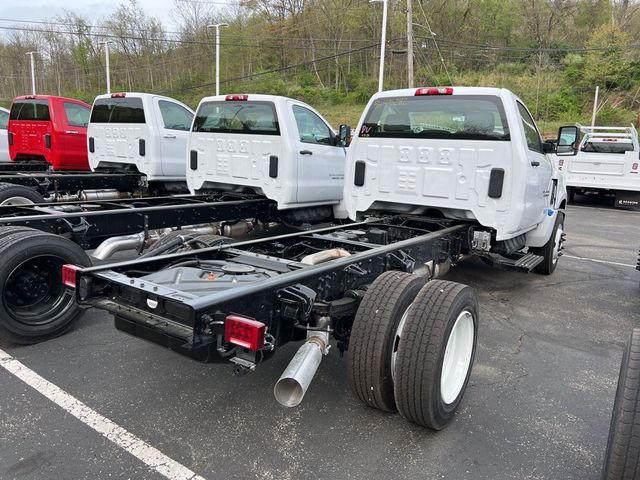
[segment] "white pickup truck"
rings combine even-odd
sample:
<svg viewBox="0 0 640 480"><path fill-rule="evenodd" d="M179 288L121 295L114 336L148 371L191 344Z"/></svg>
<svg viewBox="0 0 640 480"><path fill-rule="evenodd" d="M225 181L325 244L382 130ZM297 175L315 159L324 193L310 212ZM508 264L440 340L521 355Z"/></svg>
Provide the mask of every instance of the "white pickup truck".
<svg viewBox="0 0 640 480"><path fill-rule="evenodd" d="M93 103L87 135L90 168L94 171L109 170L127 170L136 171L146 175L149 183L161 183L166 187L174 184L176 190L181 190L185 182L187 141L194 114L189 107L174 99L153 94L128 92L101 95L97 96Z"/></svg>
<svg viewBox="0 0 640 480"><path fill-rule="evenodd" d="M640 146L636 129L632 126L626 127L586 126L578 125L561 127L559 131L555 161L558 169L565 173L570 202L578 194L612 192L615 196L616 206L623 208L636 207L640 206Z"/></svg>
<svg viewBox="0 0 640 480"><path fill-rule="evenodd" d="M4 108L0 107L0 162L10 162L11 160L9 155L8 140L7 128L9 117L9 110Z"/></svg>
<svg viewBox="0 0 640 480"><path fill-rule="evenodd" d="M244 94L206 97L202 99L197 110L188 144L189 164L187 171L187 184L192 194L200 194L218 190L252 191L277 202L279 210L337 204L342 199L346 150L327 121L309 105L290 98L268 95Z"/></svg>
<svg viewBox="0 0 640 480"><path fill-rule="evenodd" d="M430 87L380 92L370 99L348 150L344 199L336 211L337 216L357 220L365 211L369 214L375 211L438 215L448 218L477 221L473 242L475 252L495 263L527 268L534 264L537 271L548 274L554 270L562 247L564 214L562 210L566 204L566 193L562 177L548 155L555 148L551 142L543 142L531 114L519 98L507 89L472 87Z"/></svg>

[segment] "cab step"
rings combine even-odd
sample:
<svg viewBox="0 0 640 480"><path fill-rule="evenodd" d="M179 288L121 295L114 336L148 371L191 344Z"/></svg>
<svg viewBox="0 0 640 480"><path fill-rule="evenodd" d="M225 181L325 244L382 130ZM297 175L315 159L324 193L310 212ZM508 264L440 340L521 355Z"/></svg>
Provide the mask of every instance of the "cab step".
<svg viewBox="0 0 640 480"><path fill-rule="evenodd" d="M506 257L499 254L491 253L488 256L495 266L510 270L514 270L526 273L530 272L545 259L544 257L530 252L531 253L525 253L511 254L510 257Z"/></svg>

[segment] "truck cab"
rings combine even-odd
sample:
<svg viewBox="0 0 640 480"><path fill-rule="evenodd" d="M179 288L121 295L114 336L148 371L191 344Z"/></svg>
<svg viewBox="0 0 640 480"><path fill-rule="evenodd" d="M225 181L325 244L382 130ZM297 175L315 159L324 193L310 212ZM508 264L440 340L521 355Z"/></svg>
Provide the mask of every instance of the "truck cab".
<svg viewBox="0 0 640 480"><path fill-rule="evenodd" d="M506 89L474 87L429 87L381 92L371 98L359 123L348 152L344 201L336 210L336 216L357 219L363 212L375 210L409 213L435 213L449 218L475 221L491 230L493 241L502 242L519 237L529 246L541 246L536 233L541 225L546 230L554 212L566 204L566 194L552 161L547 154L553 149L551 143L544 143L529 111L518 97Z"/></svg>
<svg viewBox="0 0 640 480"><path fill-rule="evenodd" d="M189 166L187 170L187 182L191 193L198 194L222 190L251 191L276 201L279 209L337 204L342 198L346 150L329 124L318 112L308 105L296 100L280 96L244 94L215 96L203 98L198 107L189 139Z"/></svg>
<svg viewBox="0 0 640 480"><path fill-rule="evenodd" d="M125 92L97 96L92 107L88 130L88 139L89 163L93 171L133 171L145 174L149 182L184 184L185 178L187 140L193 117L193 111L186 105L172 98L147 93Z"/></svg>
<svg viewBox="0 0 640 480"><path fill-rule="evenodd" d="M29 95L15 98L11 107L8 124L8 140L10 157L14 162L44 160L56 171L65 170L81 171L89 169L86 147L87 124L89 120L90 105L78 100L63 97L44 95Z"/></svg>

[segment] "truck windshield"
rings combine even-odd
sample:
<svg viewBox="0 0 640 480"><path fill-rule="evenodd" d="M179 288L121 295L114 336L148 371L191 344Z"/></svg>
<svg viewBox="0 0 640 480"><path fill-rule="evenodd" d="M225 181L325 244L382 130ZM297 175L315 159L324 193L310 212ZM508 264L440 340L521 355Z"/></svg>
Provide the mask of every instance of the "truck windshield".
<svg viewBox="0 0 640 480"><path fill-rule="evenodd" d="M50 121L49 104L48 100L40 99L33 99L29 100L18 100L13 102L10 112L10 120L46 121Z"/></svg>
<svg viewBox="0 0 640 480"><path fill-rule="evenodd" d="M630 139L620 138L610 138L592 139L586 138L581 148L582 152L615 154L623 154L628 151L633 151L633 145Z"/></svg>
<svg viewBox="0 0 640 480"><path fill-rule="evenodd" d="M193 126L193 132L250 134L263 135L280 135L279 125L273 102L221 101L219 102L208 102L201 104L197 111Z"/></svg>
<svg viewBox="0 0 640 480"><path fill-rule="evenodd" d="M136 97L119 97L115 98L106 98L96 99L92 108L90 122L93 123L145 123L145 117L142 98Z"/></svg>
<svg viewBox="0 0 640 480"><path fill-rule="evenodd" d="M359 137L377 137L392 138L494 140L506 141L511 140L502 103L498 97L488 96L456 95L427 95L423 96L389 97L376 99L368 112L359 133Z"/></svg>

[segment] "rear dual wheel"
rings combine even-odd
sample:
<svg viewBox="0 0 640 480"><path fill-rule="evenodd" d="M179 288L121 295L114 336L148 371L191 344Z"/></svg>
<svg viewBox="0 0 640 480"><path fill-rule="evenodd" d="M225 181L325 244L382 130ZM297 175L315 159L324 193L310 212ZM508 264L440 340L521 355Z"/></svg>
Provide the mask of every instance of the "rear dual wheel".
<svg viewBox="0 0 640 480"><path fill-rule="evenodd" d="M69 330L83 312L76 303L73 290L65 286L62 282L61 270L63 265L70 263L85 267L91 264L88 256L77 244L59 236L24 227L0 227L0 290L0 337L16 343L27 344L40 342L60 335Z"/></svg>
<svg viewBox="0 0 640 480"><path fill-rule="evenodd" d="M33 189L25 186L5 183L0 183L0 206L15 206L28 205L40 203L44 203L44 198L37 192Z"/></svg>
<svg viewBox="0 0 640 480"><path fill-rule="evenodd" d="M475 355L477 341L478 309L475 293L470 287L457 283L439 280L432 281L415 288L421 278L407 273L387 272L379 277L369 288L355 317L349 348L349 378L352 389L359 399L372 407L387 411L399 410L400 414L412 422L436 430L442 429L452 418L461 401L468 382Z"/></svg>

